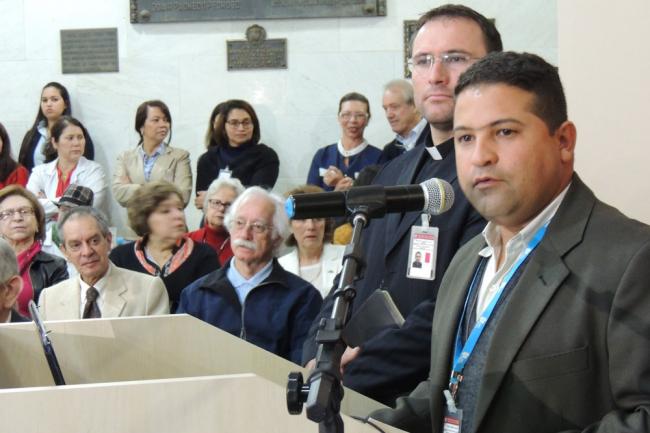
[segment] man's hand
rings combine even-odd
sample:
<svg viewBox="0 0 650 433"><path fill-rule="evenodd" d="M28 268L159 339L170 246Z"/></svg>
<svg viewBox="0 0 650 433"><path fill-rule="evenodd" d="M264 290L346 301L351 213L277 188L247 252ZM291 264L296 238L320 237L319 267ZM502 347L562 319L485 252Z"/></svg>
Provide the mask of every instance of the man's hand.
<svg viewBox="0 0 650 433"><path fill-rule="evenodd" d="M306 369L310 371L314 369L316 366L316 362L315 358L312 358L305 366Z"/></svg>
<svg viewBox="0 0 650 433"><path fill-rule="evenodd" d="M345 367L351 362L357 358L361 352L361 348L360 346L353 348L348 346L342 356L341 361L340 367L342 376L344 373Z"/></svg>

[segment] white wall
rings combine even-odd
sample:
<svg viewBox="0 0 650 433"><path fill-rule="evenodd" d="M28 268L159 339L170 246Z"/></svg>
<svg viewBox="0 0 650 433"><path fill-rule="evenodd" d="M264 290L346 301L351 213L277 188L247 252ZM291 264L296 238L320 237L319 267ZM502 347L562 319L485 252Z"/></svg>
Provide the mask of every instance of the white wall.
<svg viewBox="0 0 650 433"><path fill-rule="evenodd" d="M569 113L578 128L577 170L601 199L617 207L629 216L650 223L650 183L646 177L650 160L650 136L647 131L650 96L650 52L648 45L650 38L650 2L646 0L628 0L615 4L606 0L560 0L558 6L559 64L569 103Z"/></svg>
<svg viewBox="0 0 650 433"><path fill-rule="evenodd" d="M370 98L373 116L365 136L371 143L381 147L393 137L381 110L382 84L402 75L402 21L415 18L427 10L442 3L429 0L388 0L388 16L375 18L244 21L134 25L129 22L128 0L0 0L0 80L3 98L0 104L0 121L9 129L15 154L25 132L35 117L41 88L47 81L60 81L69 88L73 102L73 114L81 119L88 128L96 145L96 160L105 165L111 176L116 155L138 143L133 126L135 109L143 100L155 98L163 99L170 107L174 124L172 145L191 150L193 168L204 149L203 138L210 112L216 103L228 98L246 99L254 105L261 121L262 141L276 149L281 159L280 177L275 191L281 192L305 180L309 162L316 149L337 139L339 131L336 116L338 99L348 91L357 90ZM546 0L477 0L464 3L495 19L507 49L533 51L556 63L557 53L555 2ZM59 29L118 27L120 73L61 75ZM244 39L244 31L252 22L266 27L268 38L288 38L288 70L226 72L226 40ZM114 205L112 215L113 223L120 227L125 225L125 212ZM188 208L189 225L194 228L200 216L191 204Z"/></svg>

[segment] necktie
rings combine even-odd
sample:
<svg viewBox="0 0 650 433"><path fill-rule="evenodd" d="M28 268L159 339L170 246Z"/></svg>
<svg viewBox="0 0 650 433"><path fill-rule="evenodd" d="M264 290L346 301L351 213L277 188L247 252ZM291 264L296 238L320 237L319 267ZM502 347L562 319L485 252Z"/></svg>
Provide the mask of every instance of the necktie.
<svg viewBox="0 0 650 433"><path fill-rule="evenodd" d="M86 295L86 302L83 313L83 319L90 318L101 318L101 313L97 303L97 297L99 296L99 292L92 286L87 289Z"/></svg>

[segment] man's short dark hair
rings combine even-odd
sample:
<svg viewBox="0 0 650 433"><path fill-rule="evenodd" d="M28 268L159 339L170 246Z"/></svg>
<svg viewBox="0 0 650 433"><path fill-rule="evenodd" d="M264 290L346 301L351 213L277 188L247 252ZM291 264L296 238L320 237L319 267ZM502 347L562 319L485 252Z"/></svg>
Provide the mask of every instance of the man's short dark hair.
<svg viewBox="0 0 650 433"><path fill-rule="evenodd" d="M560 125L568 119L566 99L557 68L536 55L527 53L503 52L501 53L493 53L483 58L474 64L460 76L459 81L455 89L455 95L458 96L464 89L485 84L504 84L522 89L535 95L531 111L545 122L551 134L555 132Z"/></svg>
<svg viewBox="0 0 650 433"><path fill-rule="evenodd" d="M493 22L478 12L464 5L450 4L446 4L430 10L421 16L418 20L414 37L422 27L428 22L440 18L461 18L468 19L475 22L480 28L483 35L486 51L487 53L504 50L500 34ZM412 44L413 40L411 40L411 52L412 50Z"/></svg>

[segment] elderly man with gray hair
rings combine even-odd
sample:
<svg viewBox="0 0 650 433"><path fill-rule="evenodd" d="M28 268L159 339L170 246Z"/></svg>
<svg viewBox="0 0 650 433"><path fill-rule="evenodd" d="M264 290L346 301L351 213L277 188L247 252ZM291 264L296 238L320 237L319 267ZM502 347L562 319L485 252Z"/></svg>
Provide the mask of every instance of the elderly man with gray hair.
<svg viewBox="0 0 650 433"><path fill-rule="evenodd" d="M105 216L95 208L80 206L68 211L59 222L58 227L62 242L61 249L68 261L74 265L79 275L45 289L41 294L39 300L39 309L44 320L67 320L91 318L137 316L169 313L169 301L165 286L160 278L118 267L112 264L109 259L112 238Z"/></svg>
<svg viewBox="0 0 650 433"><path fill-rule="evenodd" d="M417 140L427 124L427 121L422 116L415 105L413 87L410 82L402 79L397 79L389 82L384 86L384 91L382 101L382 106L391 128L396 134L395 138L384 146L382 153L381 161L386 162L413 148Z"/></svg>
<svg viewBox="0 0 650 433"><path fill-rule="evenodd" d="M234 255L230 243L230 235L225 225L225 214L234 201L245 189L241 182L237 179L232 177L219 177L210 184L207 191L204 195L203 209L204 211L204 226L198 230L188 233L188 237L197 242L202 242L207 244L213 248L218 255L220 265L223 265Z"/></svg>
<svg viewBox="0 0 650 433"><path fill-rule="evenodd" d="M236 199L226 215L225 222L230 233L234 257L223 267L205 276L186 287L182 292L178 313L187 313L269 351L296 363L300 362L302 345L310 325L320 309L322 299L318 291L306 281L283 269L275 258L284 240L289 235L289 222L281 198L259 187L250 187Z"/></svg>
<svg viewBox="0 0 650 433"><path fill-rule="evenodd" d="M23 285L22 279L19 273L17 260L13 248L4 240L0 238L0 324L16 322L24 322L29 320L22 316L13 308L22 289Z"/></svg>

